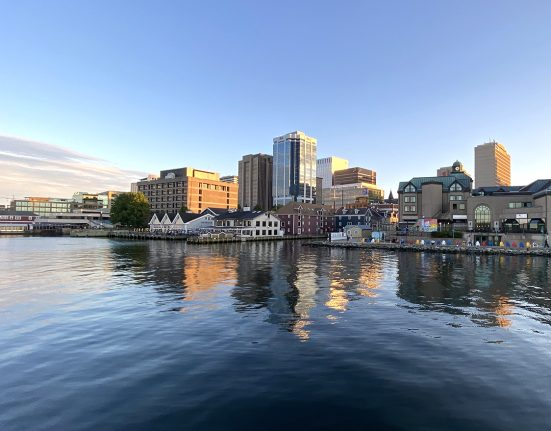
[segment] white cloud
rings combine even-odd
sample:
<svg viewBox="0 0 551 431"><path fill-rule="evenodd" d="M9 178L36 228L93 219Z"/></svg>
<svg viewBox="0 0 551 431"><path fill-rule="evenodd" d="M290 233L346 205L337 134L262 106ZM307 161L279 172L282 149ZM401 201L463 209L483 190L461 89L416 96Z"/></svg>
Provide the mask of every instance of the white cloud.
<svg viewBox="0 0 551 431"><path fill-rule="evenodd" d="M92 193L110 190L130 191L130 183L148 175L142 172L121 169L106 161L61 147L17 138L0 136L0 203L8 203L7 200L13 196L20 198L27 196L70 197L77 191L84 191Z"/></svg>

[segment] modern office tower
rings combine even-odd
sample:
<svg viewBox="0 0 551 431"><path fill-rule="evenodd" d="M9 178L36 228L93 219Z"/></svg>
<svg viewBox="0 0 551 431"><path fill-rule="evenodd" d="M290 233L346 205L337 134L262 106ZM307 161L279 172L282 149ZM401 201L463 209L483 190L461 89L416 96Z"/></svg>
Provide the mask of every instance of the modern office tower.
<svg viewBox="0 0 551 431"><path fill-rule="evenodd" d="M322 195L323 197L322 201L317 202L336 208L354 204L359 198L365 198L369 204L384 202L384 190L378 186L370 183L360 182L359 183L336 185L327 189L323 189Z"/></svg>
<svg viewBox="0 0 551 431"><path fill-rule="evenodd" d="M230 183L238 184L238 176L236 175L227 175L229 176L224 176L220 177L220 181Z"/></svg>
<svg viewBox="0 0 551 431"><path fill-rule="evenodd" d="M317 139L308 136L299 130L273 139L273 183L272 185L274 205L285 205L291 201L310 203L314 202L315 196L317 161Z"/></svg>
<svg viewBox="0 0 551 431"><path fill-rule="evenodd" d="M376 171L371 170L357 167L334 171L333 178L333 185L340 185L360 183L376 184Z"/></svg>
<svg viewBox="0 0 551 431"><path fill-rule="evenodd" d="M159 179L145 180L138 182L138 190L147 196L151 211L159 212L176 213L184 207L194 213L198 213L207 208L230 209L237 209L238 184L221 182L218 173L186 167L182 168L161 171Z"/></svg>
<svg viewBox="0 0 551 431"><path fill-rule="evenodd" d="M258 207L266 211L271 209L273 205L272 190L273 162L273 156L264 154L251 154L245 156L238 162L239 194L238 202L241 208L250 208L251 210Z"/></svg>
<svg viewBox="0 0 551 431"><path fill-rule="evenodd" d="M503 186L511 186L511 161L510 156L503 145L495 141L492 141L475 147L475 184L476 188L482 187Z"/></svg>
<svg viewBox="0 0 551 431"><path fill-rule="evenodd" d="M323 158L317 160L317 177L322 178L322 188L330 188L333 184L333 175L335 171L340 170L346 169L350 166L348 160L333 156Z"/></svg>

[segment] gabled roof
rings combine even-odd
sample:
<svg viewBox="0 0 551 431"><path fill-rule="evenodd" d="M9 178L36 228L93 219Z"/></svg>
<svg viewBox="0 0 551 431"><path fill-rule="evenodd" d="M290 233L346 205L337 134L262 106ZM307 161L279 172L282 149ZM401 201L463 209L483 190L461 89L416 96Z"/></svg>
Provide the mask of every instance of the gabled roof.
<svg viewBox="0 0 551 431"><path fill-rule="evenodd" d="M333 215L334 211L332 207L326 205L314 204L298 202L291 202L276 211L277 214L285 215L289 215L298 214L300 209L301 214L310 215L318 215L318 211L322 211L326 215Z"/></svg>
<svg viewBox="0 0 551 431"><path fill-rule="evenodd" d="M215 220L230 220L228 219L237 220L244 220L253 219L263 214L263 211L235 211L233 212L226 212L217 216Z"/></svg>
<svg viewBox="0 0 551 431"><path fill-rule="evenodd" d="M472 178L462 173L454 173L448 176L424 177L419 177L413 178L409 181L401 182L399 183L398 192L403 193L405 188L408 184L412 184L417 190L421 189L423 185L428 184L441 184L444 191L449 191L450 186L456 182L460 184L464 191L470 191L472 183Z"/></svg>
<svg viewBox="0 0 551 431"><path fill-rule="evenodd" d="M342 207L337 210L336 209L335 215L338 216L343 216L360 215L364 216L369 214L369 209L367 208L344 208Z"/></svg>
<svg viewBox="0 0 551 431"><path fill-rule="evenodd" d="M206 213L209 213L213 215L213 216L217 216L221 214L225 213L229 211L227 208L214 208L208 207L210 208L205 208L200 214L202 215Z"/></svg>

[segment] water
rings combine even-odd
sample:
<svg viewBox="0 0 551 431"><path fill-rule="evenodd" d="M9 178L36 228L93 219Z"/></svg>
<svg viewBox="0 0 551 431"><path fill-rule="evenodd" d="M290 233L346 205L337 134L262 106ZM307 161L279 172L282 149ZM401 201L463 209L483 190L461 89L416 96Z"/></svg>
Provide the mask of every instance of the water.
<svg viewBox="0 0 551 431"><path fill-rule="evenodd" d="M312 248L292 242L196 246L178 242L129 242L82 238L5 238L0 239L0 430L61 430L178 429L205 430L358 429L541 430L550 428L551 392L551 259L509 256L453 256Z"/></svg>

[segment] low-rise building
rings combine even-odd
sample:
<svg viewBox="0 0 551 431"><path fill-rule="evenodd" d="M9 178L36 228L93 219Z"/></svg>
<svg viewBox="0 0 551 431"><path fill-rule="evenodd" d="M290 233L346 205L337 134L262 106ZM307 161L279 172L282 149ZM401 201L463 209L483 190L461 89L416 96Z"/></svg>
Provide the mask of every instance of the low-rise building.
<svg viewBox="0 0 551 431"><path fill-rule="evenodd" d="M465 174L462 164L457 161L453 164L453 172L447 176L423 177L416 177L400 183L398 190L399 202L399 219L402 224L415 225L421 220L436 220L439 225L446 229L455 228L464 230L467 226L467 200L471 194L473 181L471 177Z"/></svg>
<svg viewBox="0 0 551 431"><path fill-rule="evenodd" d="M18 212L31 212L41 216L50 215L50 214L67 213L71 212L77 207L73 199L42 197L26 197L23 199L16 199L11 202L11 209Z"/></svg>
<svg viewBox="0 0 551 431"><path fill-rule="evenodd" d="M38 216L34 213L30 212L7 210L0 210L0 233L7 234L16 234L28 232L33 230L35 220Z"/></svg>
<svg viewBox="0 0 551 431"><path fill-rule="evenodd" d="M281 225L285 235L306 236L312 236L325 235L335 230L335 224L334 209L325 205L313 204L296 202L292 202L277 210L277 214L281 221Z"/></svg>
<svg viewBox="0 0 551 431"><path fill-rule="evenodd" d="M148 224L150 232L177 233L184 233L182 234L196 233L213 228L215 216L208 212L202 214L186 213L179 212L175 214L162 213L154 213Z"/></svg>
<svg viewBox="0 0 551 431"><path fill-rule="evenodd" d="M370 207L364 208L356 208L352 209L344 208L339 208L335 213L335 229L338 231L342 231L348 226L364 226L370 229L382 229L385 218L384 214Z"/></svg>
<svg viewBox="0 0 551 431"><path fill-rule="evenodd" d="M259 211L229 211L220 215L215 218L215 231L219 232L230 233L236 236L247 238L254 238L277 237L283 236L283 232L281 228L281 220L274 213Z"/></svg>
<svg viewBox="0 0 551 431"><path fill-rule="evenodd" d="M375 184L367 183L354 183L352 184L348 184L336 185L328 189L323 189L322 196L323 205L327 205L336 208L347 206L355 203L358 198L366 198L369 204L383 202L384 198L384 190Z"/></svg>

